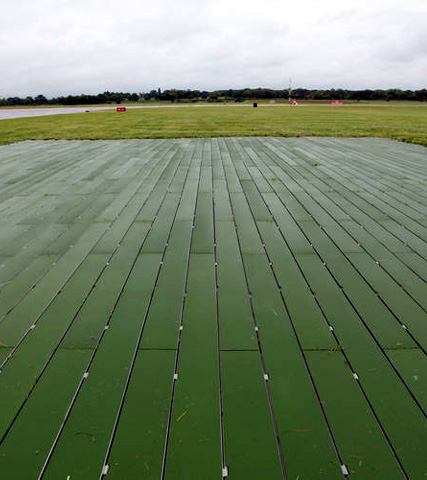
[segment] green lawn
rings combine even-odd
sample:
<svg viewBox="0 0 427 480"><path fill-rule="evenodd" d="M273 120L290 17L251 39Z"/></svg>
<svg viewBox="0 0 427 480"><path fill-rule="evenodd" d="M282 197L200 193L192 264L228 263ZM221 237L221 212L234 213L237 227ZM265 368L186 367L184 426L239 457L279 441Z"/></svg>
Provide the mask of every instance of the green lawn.
<svg viewBox="0 0 427 480"><path fill-rule="evenodd" d="M0 145L26 140L55 139L116 139L241 136L279 136L288 137L311 136L360 137L383 137L427 146L427 108L418 106L400 107L294 107L264 107L255 109L250 107L217 106L213 107L133 109L121 114L114 111L103 111L78 114L4 120L0 120Z"/></svg>

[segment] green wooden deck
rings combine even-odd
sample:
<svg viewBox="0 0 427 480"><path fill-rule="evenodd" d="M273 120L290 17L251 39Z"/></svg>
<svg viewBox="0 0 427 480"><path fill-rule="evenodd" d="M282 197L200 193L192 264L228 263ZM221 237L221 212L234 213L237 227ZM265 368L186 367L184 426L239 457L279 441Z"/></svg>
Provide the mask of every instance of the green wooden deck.
<svg viewBox="0 0 427 480"><path fill-rule="evenodd" d="M330 480L348 478L368 480L427 479L427 149L382 139L282 138L222 138L165 140L24 142L0 148L0 476L2 480L50 479L55 480L129 479L204 480Z"/></svg>

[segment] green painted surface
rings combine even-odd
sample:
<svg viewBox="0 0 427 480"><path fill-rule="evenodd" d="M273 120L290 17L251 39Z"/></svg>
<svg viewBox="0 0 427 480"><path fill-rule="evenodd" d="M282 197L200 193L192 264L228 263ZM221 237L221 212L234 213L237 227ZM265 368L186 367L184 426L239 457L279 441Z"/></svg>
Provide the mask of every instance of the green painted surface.
<svg viewBox="0 0 427 480"><path fill-rule="evenodd" d="M335 436L337 444L344 462L347 466L351 477L364 479L375 478L381 478L400 479L404 477L374 417L367 407L364 399L346 363L344 358L340 352L308 352L307 356L321 400Z"/></svg>
<svg viewBox="0 0 427 480"><path fill-rule="evenodd" d="M423 352L417 348L407 349L399 348L386 351L393 363L409 387L411 391L424 409L427 410L427 364L426 366L427 359Z"/></svg>
<svg viewBox="0 0 427 480"><path fill-rule="evenodd" d="M372 332L383 347L412 347L415 345L413 341L402 328L400 324L378 297L375 292L361 275L355 267L357 263L352 263L338 253L332 257L324 257L327 267L314 255L297 256L301 266L307 269L307 275L314 271L317 278L328 278L328 282L332 277L328 274L329 270L336 280L335 289L339 289L341 285L344 291ZM356 254L348 259L363 256L366 254ZM373 263L374 267L378 268L374 261Z"/></svg>
<svg viewBox="0 0 427 480"><path fill-rule="evenodd" d="M254 330L247 289L245 282L243 267L239 253L236 233L233 222L223 221L216 223L218 271L218 304L219 320L221 335L221 349L225 350L256 349Z"/></svg>
<svg viewBox="0 0 427 480"><path fill-rule="evenodd" d="M335 343L328 328L328 324L314 298L309 285L303 275L296 260L292 255L278 229L273 223L267 222L259 222L258 224L262 237L265 242L267 251L272 261L274 271L282 291L285 302L298 334L302 347L307 349L320 348L333 348Z"/></svg>
<svg viewBox="0 0 427 480"><path fill-rule="evenodd" d="M44 310L48 307L51 301L57 297L58 293L78 268L83 262L96 242L105 230L106 225L102 223L89 228L86 235L79 240L75 246L71 247L58 263L35 287L12 312L10 312L0 325L0 341L9 344L15 344L19 339Z"/></svg>
<svg viewBox="0 0 427 480"><path fill-rule="evenodd" d="M174 478L190 479L195 478L216 479L221 477L220 406L217 331L215 308L215 291L214 258L213 254L193 254L190 260L188 291L183 320L183 326L178 365L178 378L175 389L169 451L165 478L176 479Z"/></svg>
<svg viewBox="0 0 427 480"><path fill-rule="evenodd" d="M110 469L108 476L113 479L136 478L159 479L161 473L173 377L175 356L175 352L171 351L140 350L138 356L122 413L120 418L109 461ZM101 464L97 472L99 474L102 467Z"/></svg>
<svg viewBox="0 0 427 480"><path fill-rule="evenodd" d="M55 454L47 469L46 478L57 478L66 469L71 476L93 477L100 471L105 451L107 447L122 394L130 368L133 353L154 283L157 267L151 255L147 258L140 256L140 268L146 271L142 282L138 271L131 277L111 320L111 325L105 333L97 353L90 367L89 376L84 382L81 390L55 450Z"/></svg>
<svg viewBox="0 0 427 480"><path fill-rule="evenodd" d="M31 289L49 270L53 265L54 261L46 255L40 255L32 259L28 265L15 276L6 281L3 282L0 294L1 301L0 306L0 318L7 314Z"/></svg>
<svg viewBox="0 0 427 480"><path fill-rule="evenodd" d="M399 453L400 460L413 475L421 475L424 468L422 457L423 446L427 439L427 423L424 416L413 400L399 377L392 368L387 358L351 307L349 303L334 284L322 265L309 258L303 260L305 269L329 320L340 340L340 348L344 349L368 396L394 447ZM396 415L396 411L405 412L405 415ZM392 398L393 402L388 401Z"/></svg>
<svg viewBox="0 0 427 480"><path fill-rule="evenodd" d="M249 255L244 256L247 268L249 285L251 289L255 316L259 330L260 341L271 388L273 405L277 421L286 470L290 478L328 478L341 478L341 474L337 466L337 459L309 378L309 372L304 364L303 357L289 318L284 308L284 304L274 283L273 276L268 270L268 264L264 255ZM329 343L333 346L333 337L327 329L330 338ZM313 331L314 343L317 332ZM310 462L305 461L310 457Z"/></svg>
<svg viewBox="0 0 427 480"><path fill-rule="evenodd" d="M426 477L425 450L427 439L426 327L427 323L427 209L425 148L380 139L284 138L251 137L101 142L28 142L0 148L0 392L0 477L8 480L38 478L47 460L42 479L99 479L105 462L110 466L106 478L164 478L168 480L220 478L224 465L233 480L342 478L341 460L354 478L373 480Z"/></svg>
<svg viewBox="0 0 427 480"><path fill-rule="evenodd" d="M273 480L283 478L282 475L268 403L258 352L230 352L221 352L221 363L223 382L224 421L225 443L225 460L231 478L268 478Z"/></svg>
<svg viewBox="0 0 427 480"><path fill-rule="evenodd" d="M166 253L153 300L148 316L141 343L141 348L150 348L161 349L168 348L172 349L176 348L179 322L183 299L190 239L191 231L191 223L187 221L182 221L175 224Z"/></svg>
<svg viewBox="0 0 427 480"><path fill-rule="evenodd" d="M34 382L67 328L71 323L76 312L87 294L88 284L82 281L82 276L77 275L64 292L45 314L41 318L34 329L30 331L24 340L10 356L9 361L3 366L0 387L0 431L4 432L33 386ZM105 260L96 257L86 262L82 271L84 278L94 281L99 269Z"/></svg>
<svg viewBox="0 0 427 480"><path fill-rule="evenodd" d="M9 478L20 480L36 478L45 461L70 404L76 388L82 376L91 353L89 350L76 350L70 351L62 349L56 354L55 361L50 364L17 418L10 432L2 444L0 458L0 471L10 473Z"/></svg>
<svg viewBox="0 0 427 480"><path fill-rule="evenodd" d="M212 198L212 193L199 193L197 207L196 211L195 226L191 248L193 253L213 253L214 243L213 229Z"/></svg>

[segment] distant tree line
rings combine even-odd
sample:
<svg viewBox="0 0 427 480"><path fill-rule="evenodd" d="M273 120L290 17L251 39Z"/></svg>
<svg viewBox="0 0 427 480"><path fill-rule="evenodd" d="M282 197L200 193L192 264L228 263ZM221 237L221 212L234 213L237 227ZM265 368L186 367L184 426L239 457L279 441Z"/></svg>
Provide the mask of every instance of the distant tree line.
<svg viewBox="0 0 427 480"><path fill-rule="evenodd" d="M72 95L56 97L48 99L43 95L38 95L34 97L29 96L25 98L16 97L0 98L0 106L29 106L52 105L81 105L117 103L121 103L125 101L137 102L141 99L141 95L136 93L109 92L107 91L103 93L95 95L89 95L85 94L79 95Z"/></svg>
<svg viewBox="0 0 427 480"><path fill-rule="evenodd" d="M257 99L262 100L282 100L288 98L290 92L286 89L278 90L263 88L233 89L209 91L168 89L163 91L159 89L148 92L134 93L112 92L107 91L96 95L74 95L62 96L48 99L43 95L38 95L34 97L29 96L25 98L16 97L0 98L0 106L24 106L59 105L119 104L125 102L138 102L161 101L184 103L201 101L214 102L240 102ZM335 89L319 90L297 88L292 90L292 98L297 100L320 101L336 100L356 102L365 101L427 101L427 89L413 90L390 89L386 90L372 90L368 89L360 90Z"/></svg>
<svg viewBox="0 0 427 480"><path fill-rule="evenodd" d="M211 102L231 101L238 102L257 99L262 100L279 100L288 99L289 95L289 89L280 90L276 90L264 88L258 88L252 89L248 88L246 89L234 89L209 91L189 90L166 90L162 92L153 90L148 93L142 95L145 100L159 100L175 102L190 101L196 101L201 100ZM378 100L387 101L399 100L408 101L427 101L427 89L418 90L414 91L410 90L391 89L387 90L348 90L340 89L314 90L298 88L292 90L292 98L300 100L310 100L323 101L327 100L360 101Z"/></svg>

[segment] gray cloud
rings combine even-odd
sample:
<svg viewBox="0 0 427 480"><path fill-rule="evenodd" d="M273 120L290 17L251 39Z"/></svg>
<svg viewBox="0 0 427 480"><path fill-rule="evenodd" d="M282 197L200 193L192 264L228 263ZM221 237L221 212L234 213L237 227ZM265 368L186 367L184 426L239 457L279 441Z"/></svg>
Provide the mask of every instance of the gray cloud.
<svg viewBox="0 0 427 480"><path fill-rule="evenodd" d="M156 0L41 0L37 1L18 0L3 6L0 21L0 96L16 95L97 93L104 90L145 91L154 88L231 88L263 86L283 89L291 76L296 86L318 88L424 88L427 75L427 38L424 32L427 18L427 10L424 0L407 0L404 5L396 0L349 0L344 5L337 0L301 0L291 7L281 0L265 0L261 4L252 0Z"/></svg>

